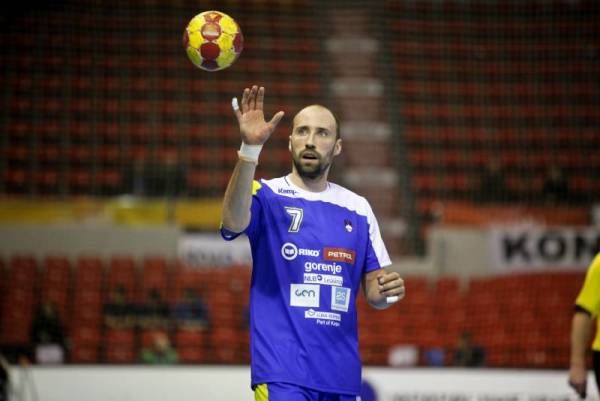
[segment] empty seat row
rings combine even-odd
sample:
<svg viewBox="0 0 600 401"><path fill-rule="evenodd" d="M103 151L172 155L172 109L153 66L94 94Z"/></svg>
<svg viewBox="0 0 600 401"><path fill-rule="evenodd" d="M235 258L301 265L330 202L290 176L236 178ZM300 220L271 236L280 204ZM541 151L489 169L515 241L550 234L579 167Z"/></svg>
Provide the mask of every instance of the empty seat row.
<svg viewBox="0 0 600 401"><path fill-rule="evenodd" d="M74 260L59 256L49 256L39 261L31 256L22 255L0 260L0 274L2 289L2 334L0 344L27 343L36 306L42 301L53 301L64 320L72 345L68 352L71 363L135 363L156 330L165 332L179 351L181 361L193 363L246 363L248 355L247 310L250 276L249 267L191 268L157 255L149 256L140 260L126 255L116 255L108 260L86 255ZM558 367L568 353L568 336L573 302L583 282L584 272L536 272L461 281L453 276L433 280L417 276L406 276L407 297L395 307L384 311L376 311L369 307L362 296L358 298L360 344L367 364L386 364L388 351L398 344L414 345L423 351L438 348L451 355L461 334L468 331L477 343L487 350L489 366L535 367ZM106 326L103 309L117 287L123 287L130 302L143 302L150 291L154 289L171 306L181 300L187 287L197 289L208 306L208 327L199 331L171 325L153 328L146 325ZM535 358L536 353L545 357Z"/></svg>

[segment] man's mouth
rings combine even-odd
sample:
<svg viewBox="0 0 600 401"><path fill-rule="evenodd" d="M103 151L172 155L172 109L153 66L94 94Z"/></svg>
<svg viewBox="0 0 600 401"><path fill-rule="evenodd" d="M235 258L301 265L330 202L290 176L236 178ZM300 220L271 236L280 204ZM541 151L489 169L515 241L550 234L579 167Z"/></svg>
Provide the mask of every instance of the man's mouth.
<svg viewBox="0 0 600 401"><path fill-rule="evenodd" d="M308 151L310 152L304 152L301 154L301 158L303 159L314 160L318 160L318 156L316 153L312 152Z"/></svg>

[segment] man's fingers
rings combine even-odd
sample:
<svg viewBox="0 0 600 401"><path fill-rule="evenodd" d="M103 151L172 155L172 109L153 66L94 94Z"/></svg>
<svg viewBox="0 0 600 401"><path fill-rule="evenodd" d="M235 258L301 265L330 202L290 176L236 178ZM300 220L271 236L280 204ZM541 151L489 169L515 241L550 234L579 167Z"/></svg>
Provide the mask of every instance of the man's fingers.
<svg viewBox="0 0 600 401"><path fill-rule="evenodd" d="M397 272L391 272L382 275L378 277L378 287L380 294L381 294L387 297L398 297L396 301L404 297L405 293L404 281L400 277Z"/></svg>
<svg viewBox="0 0 600 401"><path fill-rule="evenodd" d="M242 113L244 113L248 111L249 107L248 105L250 93L250 89L246 88L245 88L243 92L241 105L241 109Z"/></svg>
<svg viewBox="0 0 600 401"><path fill-rule="evenodd" d="M395 280L401 280L400 275L396 272L390 272L382 275L378 277L378 282L380 285L384 285Z"/></svg>
<svg viewBox="0 0 600 401"><path fill-rule="evenodd" d="M270 119L269 123L272 127L273 131L279 123L283 117L285 113L283 111L279 111L279 112L275 114L271 120Z"/></svg>
<svg viewBox="0 0 600 401"><path fill-rule="evenodd" d="M403 286L395 286L388 289L380 289L380 294L387 296L398 296L402 298L405 294L405 290Z"/></svg>
<svg viewBox="0 0 600 401"><path fill-rule="evenodd" d="M264 98L265 88L261 86L258 90L256 101L256 108L259 110L263 110L263 102Z"/></svg>
<svg viewBox="0 0 600 401"><path fill-rule="evenodd" d="M242 115L238 102L237 97L234 97L232 100L232 107L235 114L238 120L238 122L240 122Z"/></svg>
<svg viewBox="0 0 600 401"><path fill-rule="evenodd" d="M585 381L582 383L576 383L570 380L569 381L568 383L582 399L586 398L587 388L587 382Z"/></svg>
<svg viewBox="0 0 600 401"><path fill-rule="evenodd" d="M249 106L249 110L255 110L256 108L257 93L258 89L256 85L253 85L250 92L248 106Z"/></svg>

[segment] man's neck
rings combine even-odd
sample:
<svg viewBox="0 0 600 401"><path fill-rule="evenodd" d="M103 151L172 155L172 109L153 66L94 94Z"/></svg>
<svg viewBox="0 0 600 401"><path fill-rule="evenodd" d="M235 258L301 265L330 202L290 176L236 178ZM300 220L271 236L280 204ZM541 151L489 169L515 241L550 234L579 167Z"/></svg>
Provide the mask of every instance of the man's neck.
<svg viewBox="0 0 600 401"><path fill-rule="evenodd" d="M327 189L328 184L327 179L327 172L320 176L313 179L306 177L301 177L294 168L289 176L292 183L298 187L307 191L314 192L321 192Z"/></svg>

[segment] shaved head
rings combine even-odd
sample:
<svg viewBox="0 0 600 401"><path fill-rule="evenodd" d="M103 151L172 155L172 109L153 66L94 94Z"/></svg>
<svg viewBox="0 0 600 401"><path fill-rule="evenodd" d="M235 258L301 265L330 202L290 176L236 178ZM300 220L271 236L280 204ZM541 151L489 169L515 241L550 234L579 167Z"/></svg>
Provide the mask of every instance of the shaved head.
<svg viewBox="0 0 600 401"><path fill-rule="evenodd" d="M313 118L317 118L327 126L323 127L331 130L336 133L336 138L340 138L338 123L337 118L331 110L324 106L318 104L314 104L305 107L298 112L294 117L293 122L293 127L304 124L307 119Z"/></svg>

